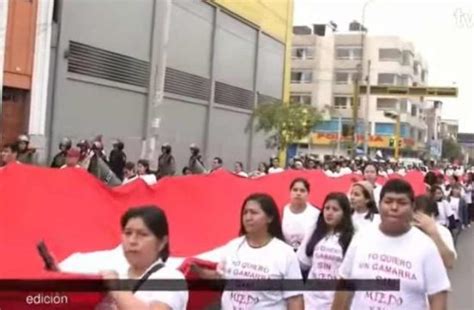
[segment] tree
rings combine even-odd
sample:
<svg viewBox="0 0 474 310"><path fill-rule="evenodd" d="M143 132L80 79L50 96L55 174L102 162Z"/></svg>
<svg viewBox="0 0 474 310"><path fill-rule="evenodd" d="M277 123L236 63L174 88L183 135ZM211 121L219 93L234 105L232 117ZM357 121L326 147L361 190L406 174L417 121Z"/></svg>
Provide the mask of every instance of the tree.
<svg viewBox="0 0 474 310"><path fill-rule="evenodd" d="M448 139L443 139L442 144L442 157L451 161L457 160L455 159L462 160L463 158L463 154L461 146L455 140L451 138L446 138Z"/></svg>
<svg viewBox="0 0 474 310"><path fill-rule="evenodd" d="M272 149L276 148L280 151L284 150L292 143L294 143L308 136L312 131L313 127L321 121L322 117L321 113L314 107L300 103L294 103L288 104L278 101L260 104L254 110L249 125L255 124L254 130L257 132L263 131L267 134L272 133L267 139L267 147ZM250 126L246 129L252 128Z"/></svg>

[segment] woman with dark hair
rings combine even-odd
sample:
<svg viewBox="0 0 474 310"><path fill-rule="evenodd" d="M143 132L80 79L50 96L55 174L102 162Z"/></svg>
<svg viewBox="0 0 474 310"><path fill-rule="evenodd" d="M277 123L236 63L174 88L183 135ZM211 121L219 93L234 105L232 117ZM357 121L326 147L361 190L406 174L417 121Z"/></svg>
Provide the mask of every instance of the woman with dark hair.
<svg viewBox="0 0 474 310"><path fill-rule="evenodd" d="M150 169L150 165L149 161L144 159L140 159L137 164L137 172L139 177L145 181L148 185L152 185L156 183L157 181L156 176L152 173Z"/></svg>
<svg viewBox="0 0 474 310"><path fill-rule="evenodd" d="M290 186L290 203L284 207L283 212L282 225L282 229L285 241L296 251L307 234L314 230L314 226L319 218L320 211L308 202L308 198L310 191L310 184L305 178L298 178L293 180Z"/></svg>
<svg viewBox="0 0 474 310"><path fill-rule="evenodd" d="M222 250L222 256L216 270L210 270L193 265L192 269L202 278L209 279L231 279L254 280L262 279L283 280L303 280L297 258L292 248L283 241L279 212L276 204L272 197L266 194L256 193L246 198L241 208L240 230L239 237L229 242ZM221 309L250 309L301 310L305 308L302 293L295 291L224 291L221 300Z"/></svg>
<svg viewBox="0 0 474 310"><path fill-rule="evenodd" d="M457 255L455 249L453 237L448 229L444 226L436 222L435 218L439 215L437 203L432 197L425 195L420 195L415 198L414 217L413 225L421 230L432 239L436 245L444 263L445 267L449 269L452 268Z"/></svg>
<svg viewBox="0 0 474 310"><path fill-rule="evenodd" d="M363 170L364 179L369 182L372 185L373 189L373 194L375 203L377 207L378 208L380 200L380 194L382 187L382 185L377 183L377 178L379 174L378 168L375 164L371 163L369 163L364 166Z"/></svg>
<svg viewBox="0 0 474 310"><path fill-rule="evenodd" d="M297 253L298 259L303 270L309 270L308 279L329 280L336 279L339 267L344 257L346 251L354 234L354 227L352 223L350 202L345 194L341 193L331 193L326 196L323 206L322 214L317 221L316 227L312 233L306 237ZM335 292L329 291L308 291L304 293L304 301L307 309L330 309L334 298Z"/></svg>
<svg viewBox="0 0 474 310"><path fill-rule="evenodd" d="M128 269L120 272L112 271L102 271L103 278L108 280L123 279L130 279L139 280L142 284L147 280L167 279L185 281L184 274L173 268L166 267L165 263L169 256L169 234L167 218L163 210L155 206L146 206L142 207L129 209L121 218L122 244L124 255L129 265ZM134 291L110 291L109 296L112 303L120 310L131 310L150 309L154 310L171 309L186 309L188 298L188 291L142 291L139 286L134 287Z"/></svg>
<svg viewBox="0 0 474 310"><path fill-rule="evenodd" d="M350 200L351 206L353 210L352 219L355 229L359 230L364 227L371 224L376 224L380 223L380 217L374 200L373 193L373 188L370 182L366 181L360 181L352 185L350 192Z"/></svg>
<svg viewBox="0 0 474 310"><path fill-rule="evenodd" d="M439 186L435 186L431 188L431 196L437 203L438 210L438 214L436 217L436 221L440 224L450 229L455 228L455 222L454 213L449 203L445 198L443 189Z"/></svg>

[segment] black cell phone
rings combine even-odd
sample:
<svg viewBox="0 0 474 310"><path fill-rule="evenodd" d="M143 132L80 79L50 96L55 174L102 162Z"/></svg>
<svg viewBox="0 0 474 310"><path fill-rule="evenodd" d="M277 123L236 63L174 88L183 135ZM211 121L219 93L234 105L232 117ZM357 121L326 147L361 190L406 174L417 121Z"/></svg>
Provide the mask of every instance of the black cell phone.
<svg viewBox="0 0 474 310"><path fill-rule="evenodd" d="M37 245L37 248L39 253L43 260L45 265L45 269L49 271L59 271L59 269L57 265L55 260L49 251L44 241L40 241Z"/></svg>

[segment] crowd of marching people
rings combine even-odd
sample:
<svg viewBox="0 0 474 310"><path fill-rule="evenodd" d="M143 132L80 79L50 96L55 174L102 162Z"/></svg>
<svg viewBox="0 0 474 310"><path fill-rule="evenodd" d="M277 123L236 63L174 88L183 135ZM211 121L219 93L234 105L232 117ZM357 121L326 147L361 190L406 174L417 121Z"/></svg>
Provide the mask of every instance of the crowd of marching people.
<svg viewBox="0 0 474 310"><path fill-rule="evenodd" d="M50 164L51 168L83 168L110 184L115 185L126 183L137 178L143 178L149 185L166 176L201 174L206 174L214 172L224 167L224 160L217 156L212 159L210 168L206 168L199 146L193 143L189 146L190 156L187 165L178 171L172 150L172 146L168 143L164 143L161 147L161 153L157 159L157 170L151 171L152 163L146 159L141 159L136 162L128 161L124 143L119 140L114 141L110 152L107 156L101 135L91 140L79 140L75 146L70 138L64 138L59 145L59 151L54 157ZM337 177L353 173L362 174L364 166L369 162L376 163L377 174L383 177L395 173L403 175L412 170L420 171L426 174L434 165L408 164L403 164L392 159L384 159L382 155L371 158L364 156L353 158L341 156L327 156L321 157L317 154L299 154L290 159L286 168L277 156L271 156L267 162L260 162L255 170L245 171L243 163L239 161L232 163L232 172L243 177L257 178L269 174L281 172L287 169L304 170L321 169L328 176ZM17 162L27 164L38 164L35 149L30 146L30 138L26 135L20 135L15 143L4 145L0 159L0 167L10 162ZM441 172L447 176L461 177L467 173L461 165L445 165Z"/></svg>
<svg viewBox="0 0 474 310"><path fill-rule="evenodd" d="M455 265L457 254L454 239L456 226L460 227L460 217L453 215L460 210L434 189L416 197L412 186L406 181L399 178L389 180L383 186L373 185L374 164L368 164L363 171L365 180L353 184L348 192L332 192L327 195L320 209L310 204L309 194L312 189L310 184L305 178L296 178L289 186L289 202L280 214L278 206L270 195L261 193L250 194L242 203L239 235L220 249L215 257L217 268L210 268L193 263L191 270L201 279L214 280L257 280L300 281L302 285L296 290L287 285L285 289L263 290L239 290L235 287L231 290L224 289L216 309L333 309L405 309L410 310L427 309L438 310L447 309L447 297L451 286L447 271ZM160 270L152 279L184 279L165 265L169 251L169 239L168 224L164 212L155 206L130 209L122 218L123 246L125 256L130 265L127 277L143 279L143 275L151 276L145 271L156 269ZM119 305L118 309L151 309L144 306L151 304L164 305L153 309L184 309L190 296L185 292L143 292L136 294L113 291L110 300ZM366 282L357 290L337 290L335 286L322 285L322 280L335 284L342 280L348 281L362 279ZM369 280L398 279L398 286L382 290ZM119 274L113 271L105 271L101 274L107 279L117 279ZM443 188L455 197L459 187L453 184L450 188ZM445 215L447 206L452 210ZM140 233L149 237L138 237Z"/></svg>
<svg viewBox="0 0 474 310"><path fill-rule="evenodd" d="M306 290L265 290L247 291L224 290L219 305L221 309L384 309L427 309L438 310L447 309L447 295L451 285L447 271L454 266L457 258L456 241L462 231L470 228L474 219L473 200L473 175L462 167L449 166L442 170L426 169L422 167L404 167L395 162L359 158L354 160L343 158L320 159L312 156L297 156L291 160L290 169L322 169L329 177L359 172L364 180L353 183L348 192L333 192L328 194L319 208L309 203L309 192L315 190L305 178L296 178L289 186L289 203L282 208L281 214L273 198L267 194L255 193L244 199L241 210L239 235L222 248L217 259L217 269L206 268L196 264L191 269L202 279L249 280L267 279L282 280L296 280L312 284L311 280L395 279L400 281L397 290L323 290L309 286ZM104 279L130 278L135 279L185 279L178 271L166 266L170 248L168 224L164 211L155 206L130 209L121 219L123 253L129 265L126 271L102 271ZM99 139L91 143L85 140L81 141L74 148L70 139L64 139L60 145L60 152L54 157L51 168L82 168L96 174L104 165L111 169L113 176L105 175L105 179L117 178L119 183L127 183L139 178L151 185L161 178L176 175L176 165L170 144L163 145L156 172L151 171L149 160L139 160L136 164L127 160L123 142L117 141L108 157ZM185 309L189 295L181 291L141 291L139 286L134 292L112 291L108 300L119 309ZM20 137L19 142L3 146L1 157L3 163L19 162L33 164L34 152L29 150L28 137ZM377 179L396 173L402 175L413 169L423 172L427 194L417 196L409 183L400 178L390 179L382 186ZM198 147L193 143L188 166L183 169L183 174L211 173L223 167L223 159L214 157L210 172L205 168ZM255 172L245 173L241 162L235 163L234 173L243 177L257 177L284 171L277 157L272 157L268 163L261 163Z"/></svg>

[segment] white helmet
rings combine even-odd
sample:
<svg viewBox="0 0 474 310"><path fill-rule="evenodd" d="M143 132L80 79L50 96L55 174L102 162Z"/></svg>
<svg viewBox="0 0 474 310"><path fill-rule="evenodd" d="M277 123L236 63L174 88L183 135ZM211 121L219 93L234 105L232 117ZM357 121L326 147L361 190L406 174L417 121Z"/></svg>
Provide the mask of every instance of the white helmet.
<svg viewBox="0 0 474 310"><path fill-rule="evenodd" d="M24 142L28 144L30 141L29 137L26 135L23 134L19 136L17 140L19 142Z"/></svg>

